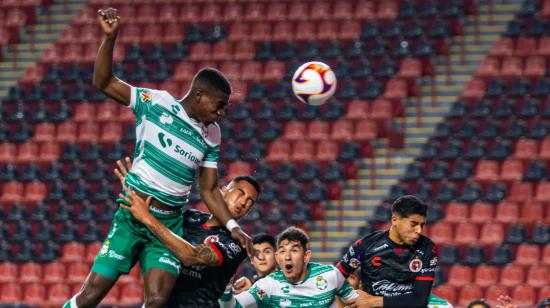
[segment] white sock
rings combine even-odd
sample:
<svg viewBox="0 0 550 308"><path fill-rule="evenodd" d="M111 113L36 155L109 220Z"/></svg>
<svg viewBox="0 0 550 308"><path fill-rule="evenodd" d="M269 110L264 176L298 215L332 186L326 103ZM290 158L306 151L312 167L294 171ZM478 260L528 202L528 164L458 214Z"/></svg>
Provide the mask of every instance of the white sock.
<svg viewBox="0 0 550 308"><path fill-rule="evenodd" d="M78 308L76 301L76 299L77 295L73 296L70 300L70 308Z"/></svg>

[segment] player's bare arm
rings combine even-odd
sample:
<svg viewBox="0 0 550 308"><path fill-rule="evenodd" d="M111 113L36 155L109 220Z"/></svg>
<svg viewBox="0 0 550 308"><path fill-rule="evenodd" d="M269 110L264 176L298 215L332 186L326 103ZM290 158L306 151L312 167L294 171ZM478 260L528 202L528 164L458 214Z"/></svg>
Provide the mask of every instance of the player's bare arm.
<svg viewBox="0 0 550 308"><path fill-rule="evenodd" d="M120 22L120 18L117 14L117 10L113 8L106 9L100 9L98 12L98 19L105 36L100 46L94 66L93 84L107 95L115 100L119 103L127 106L130 104L131 92L131 87L126 83L116 77L112 72L113 52Z"/></svg>
<svg viewBox="0 0 550 308"><path fill-rule="evenodd" d="M217 169L200 167L199 183L201 198L204 202L211 213L224 225L232 218L227 206L219 189L217 180L218 178ZM232 239L239 241L241 245L246 249L249 256L253 255L254 251L251 239L246 233L241 230L241 228L236 227L230 230Z"/></svg>
<svg viewBox="0 0 550 308"><path fill-rule="evenodd" d="M129 211L135 218L146 226L160 241L167 248L186 266L217 266L219 259L213 248L206 244L200 245L196 247L175 234L155 218L149 211L149 206L153 198L150 196L145 200L132 190L126 189L127 196L120 194L119 196L131 205L130 207L120 203L120 206Z"/></svg>

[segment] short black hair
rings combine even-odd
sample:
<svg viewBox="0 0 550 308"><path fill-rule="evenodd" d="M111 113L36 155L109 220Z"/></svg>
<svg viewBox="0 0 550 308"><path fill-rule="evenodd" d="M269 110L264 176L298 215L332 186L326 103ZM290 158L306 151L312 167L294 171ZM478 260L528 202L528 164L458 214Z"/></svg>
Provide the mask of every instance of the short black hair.
<svg viewBox="0 0 550 308"><path fill-rule="evenodd" d="M250 183L255 189L257 191L258 195L260 194L261 190L260 186L257 180L252 176L238 176L234 178L229 182L237 183L241 181L246 181Z"/></svg>
<svg viewBox="0 0 550 308"><path fill-rule="evenodd" d="M425 217L427 216L427 207L425 203L419 198L413 195L406 195L399 198L393 203L392 208L392 213L404 218L408 217L415 214Z"/></svg>
<svg viewBox="0 0 550 308"><path fill-rule="evenodd" d="M228 95L232 94L232 89L229 81L223 73L215 68L208 67L200 70L197 73L193 78L192 83L192 88L198 87L203 88L210 91L219 91Z"/></svg>
<svg viewBox="0 0 550 308"><path fill-rule="evenodd" d="M267 233L259 233L261 234L254 235L252 239L252 242L254 245L257 244L267 243L272 246L273 249L277 249L276 248L275 238L271 235Z"/></svg>
<svg viewBox="0 0 550 308"><path fill-rule="evenodd" d="M303 247L304 251L308 251L309 241L309 237L304 230L301 229L293 226L286 228L282 233L278 234L277 241L277 247L285 240L291 241L295 241L300 242L301 246Z"/></svg>
<svg viewBox="0 0 550 308"><path fill-rule="evenodd" d="M475 300L469 303L470 304L466 307L470 308L474 306L475 305L483 305L484 308L490 308L490 305L483 299L478 299L480 300Z"/></svg>
<svg viewBox="0 0 550 308"><path fill-rule="evenodd" d="M537 306L537 308L549 308L550 306L550 297L540 302Z"/></svg>

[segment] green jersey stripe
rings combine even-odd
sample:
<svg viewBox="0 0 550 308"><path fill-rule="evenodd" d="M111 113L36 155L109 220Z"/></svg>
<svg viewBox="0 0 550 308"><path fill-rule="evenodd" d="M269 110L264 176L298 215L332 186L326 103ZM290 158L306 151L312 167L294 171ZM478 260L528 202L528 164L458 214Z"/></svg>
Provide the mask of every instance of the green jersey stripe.
<svg viewBox="0 0 550 308"><path fill-rule="evenodd" d="M144 149L143 160L150 166L173 181L183 185L190 185L194 182L196 170L189 167L166 154L147 141L144 141ZM165 167L169 165L169 169Z"/></svg>
<svg viewBox="0 0 550 308"><path fill-rule="evenodd" d="M137 175L130 173L126 176L125 182L126 186L137 190L145 194L150 195L159 201L165 204L173 206L180 206L185 205L188 201L187 195L179 197L167 194L152 188L141 180Z"/></svg>

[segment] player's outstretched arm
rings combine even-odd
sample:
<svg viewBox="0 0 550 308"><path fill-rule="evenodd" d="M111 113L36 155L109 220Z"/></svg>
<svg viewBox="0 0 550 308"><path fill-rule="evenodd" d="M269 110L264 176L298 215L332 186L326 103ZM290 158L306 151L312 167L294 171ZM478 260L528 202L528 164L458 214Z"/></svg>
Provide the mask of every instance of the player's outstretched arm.
<svg viewBox="0 0 550 308"><path fill-rule="evenodd" d="M127 106L130 104L131 92L131 87L126 83L114 76L112 71L113 53L119 26L120 18L117 14L117 10L113 8L109 8L107 9L100 9L98 12L98 19L105 36L100 46L94 66L93 84L107 95L123 105Z"/></svg>
<svg viewBox="0 0 550 308"><path fill-rule="evenodd" d="M227 222L231 220L234 222L229 211L218 186L218 176L216 168L212 168L200 167L199 183L201 198L204 202L209 210L222 224L226 225L231 233L232 239L239 241L241 245L246 249L249 256L253 255L254 251L251 239L238 225L230 228L227 226Z"/></svg>
<svg viewBox="0 0 550 308"><path fill-rule="evenodd" d="M120 205L121 207L129 211L135 218L146 226L162 244L166 247L186 266L215 266L219 265L219 257L215 250L208 244L200 245L196 247L174 233L155 218L149 211L149 206L152 200L151 196L144 200L132 190L126 189L127 195L120 194L119 196L132 206Z"/></svg>

